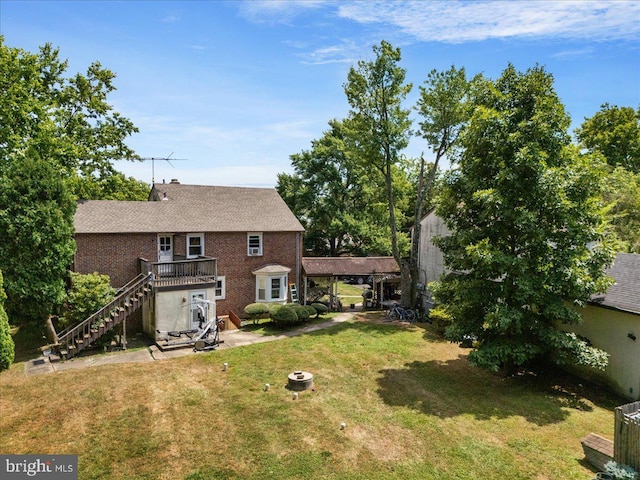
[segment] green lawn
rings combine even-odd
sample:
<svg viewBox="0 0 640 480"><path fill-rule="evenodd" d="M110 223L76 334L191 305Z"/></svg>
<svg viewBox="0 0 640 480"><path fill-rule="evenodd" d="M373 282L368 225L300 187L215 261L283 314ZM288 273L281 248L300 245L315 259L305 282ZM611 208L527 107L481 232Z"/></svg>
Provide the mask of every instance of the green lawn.
<svg viewBox="0 0 640 480"><path fill-rule="evenodd" d="M25 378L23 363L0 375L0 451L4 453L79 453L79 478L84 479L397 479L585 479L593 478L593 472L584 462L579 439L592 431L613 439L613 408L624 401L565 376L501 378L469 366L465 350L437 338L427 325L410 326L373 321L374 315L294 338L143 364L110 365ZM299 369L314 373L315 390L302 392L296 401L285 387L288 373ZM222 362L228 362L228 371L222 372Z"/></svg>

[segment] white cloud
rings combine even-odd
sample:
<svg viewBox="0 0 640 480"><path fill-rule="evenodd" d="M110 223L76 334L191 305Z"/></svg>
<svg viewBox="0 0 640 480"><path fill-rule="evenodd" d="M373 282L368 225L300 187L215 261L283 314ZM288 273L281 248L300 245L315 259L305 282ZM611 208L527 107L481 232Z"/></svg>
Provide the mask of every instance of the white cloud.
<svg viewBox="0 0 640 480"><path fill-rule="evenodd" d="M299 14L306 11L319 8L326 4L326 0L246 0L241 3L239 7L239 12L240 16L254 23L287 23Z"/></svg>
<svg viewBox="0 0 640 480"><path fill-rule="evenodd" d="M361 53L362 47L358 47L352 40L345 40L341 43L316 49L304 54L304 63L313 64L346 63L354 63L355 59L358 58Z"/></svg>
<svg viewBox="0 0 640 480"><path fill-rule="evenodd" d="M612 39L636 39L640 31L640 2L606 1L472 1L451 0L445 1L350 2L339 5L338 12L340 17L364 24L381 24L395 26L420 41L436 41L454 43L492 39L559 37L569 39L607 40Z"/></svg>
<svg viewBox="0 0 640 480"><path fill-rule="evenodd" d="M160 22L165 23L175 23L179 21L180 19L181 18L177 15L169 14L161 19Z"/></svg>

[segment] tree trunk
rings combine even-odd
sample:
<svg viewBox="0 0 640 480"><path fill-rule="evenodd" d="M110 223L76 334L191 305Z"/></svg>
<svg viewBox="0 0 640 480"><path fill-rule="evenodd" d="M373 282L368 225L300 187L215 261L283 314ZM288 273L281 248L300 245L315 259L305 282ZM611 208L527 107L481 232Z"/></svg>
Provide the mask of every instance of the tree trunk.
<svg viewBox="0 0 640 480"><path fill-rule="evenodd" d="M59 340L57 334L53 325L53 316L49 316L45 321L45 325L47 333L47 339L49 343L54 344L58 344Z"/></svg>

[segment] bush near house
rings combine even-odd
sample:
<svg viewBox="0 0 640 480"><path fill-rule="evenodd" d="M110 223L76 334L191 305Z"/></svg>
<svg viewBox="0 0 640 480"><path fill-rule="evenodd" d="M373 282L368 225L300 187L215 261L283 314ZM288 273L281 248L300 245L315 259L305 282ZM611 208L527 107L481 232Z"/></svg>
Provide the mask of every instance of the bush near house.
<svg viewBox="0 0 640 480"><path fill-rule="evenodd" d="M321 315L323 315L327 313L329 308L325 305L321 303L312 303L311 306L315 309L316 313L316 318Z"/></svg>
<svg viewBox="0 0 640 480"><path fill-rule="evenodd" d="M291 325L295 324L299 322L299 318L297 313L295 309L288 305L278 305L270 308L269 312L271 320L278 325Z"/></svg>
<svg viewBox="0 0 640 480"><path fill-rule="evenodd" d="M309 319L310 317L310 313L306 306L305 306L298 304L291 304L291 308L295 311L298 317L298 322L303 322ZM314 312L315 314L315 310L314 308Z"/></svg>
<svg viewBox="0 0 640 480"><path fill-rule="evenodd" d="M74 272L70 272L71 286L66 299L66 307L60 322L64 326L73 325L84 320L114 299L116 290L110 286L110 279L108 275L100 274L96 272L89 274L82 274Z"/></svg>
<svg viewBox="0 0 640 480"><path fill-rule="evenodd" d="M264 303L251 303L244 307L244 314L248 315L249 319L255 323L259 320L269 318L269 305Z"/></svg>

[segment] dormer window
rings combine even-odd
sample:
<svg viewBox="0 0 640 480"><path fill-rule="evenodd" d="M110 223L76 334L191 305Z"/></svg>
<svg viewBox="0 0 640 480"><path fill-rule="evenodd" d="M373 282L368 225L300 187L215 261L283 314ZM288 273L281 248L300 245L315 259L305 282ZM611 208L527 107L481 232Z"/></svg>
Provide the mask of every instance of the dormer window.
<svg viewBox="0 0 640 480"><path fill-rule="evenodd" d="M248 256L262 256L263 250L262 233L248 233L247 238L248 251L247 252Z"/></svg>

